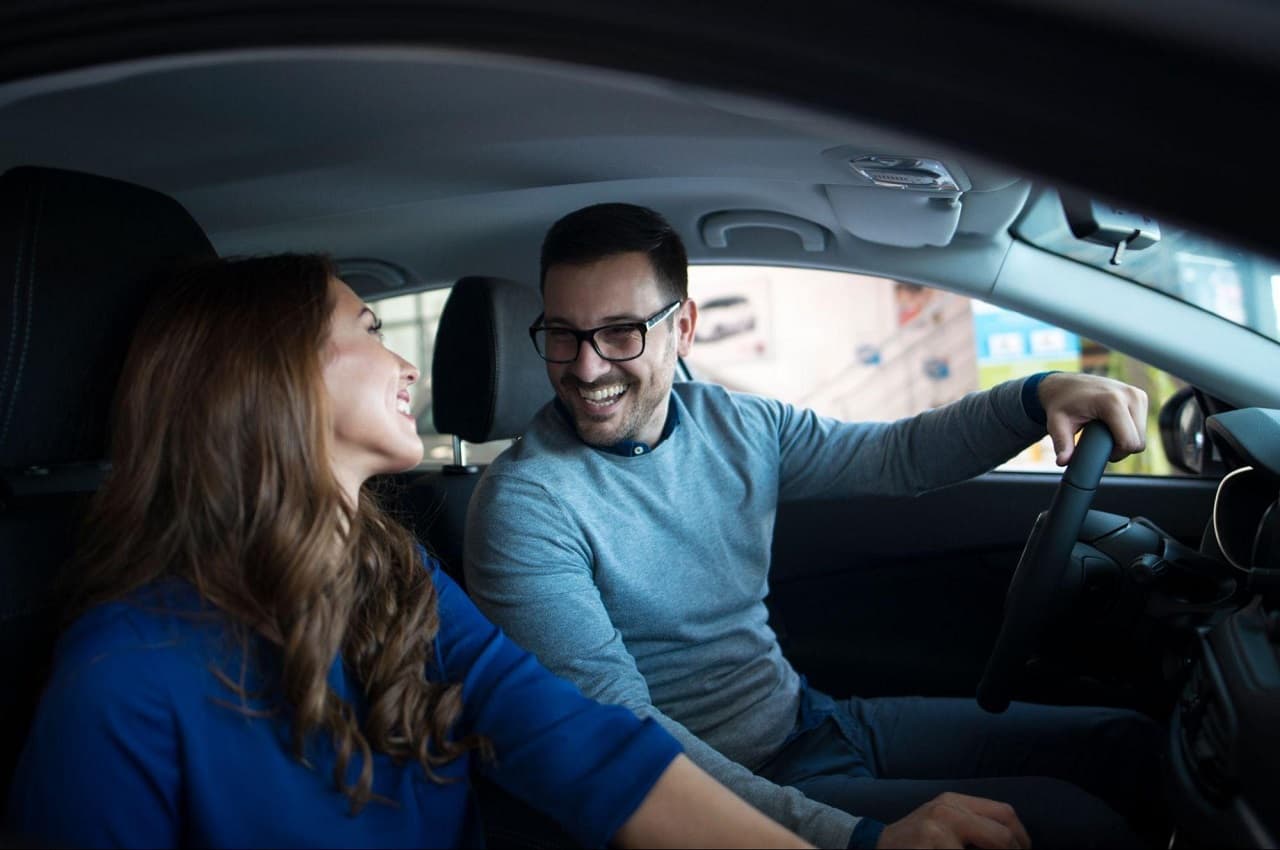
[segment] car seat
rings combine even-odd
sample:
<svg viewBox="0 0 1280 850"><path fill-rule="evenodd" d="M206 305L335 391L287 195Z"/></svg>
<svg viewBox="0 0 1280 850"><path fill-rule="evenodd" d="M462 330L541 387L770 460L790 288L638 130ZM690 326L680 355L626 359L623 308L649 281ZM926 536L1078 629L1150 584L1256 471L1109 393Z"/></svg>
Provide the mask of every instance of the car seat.
<svg viewBox="0 0 1280 850"><path fill-rule="evenodd" d="M54 639L61 625L56 591L59 568L72 552L85 503L106 474L108 418L115 386L136 321L161 275L181 262L216 256L206 236L182 205L162 194L120 181L49 168L19 167L0 175L0 595L0 644L6 681L0 692L0 810L47 670Z"/></svg>
<svg viewBox="0 0 1280 850"><path fill-rule="evenodd" d="M395 500L393 509L442 563L448 574L465 587L462 565L465 519L468 502L483 470L467 461L464 442L478 443L518 437L536 412L553 396L543 363L531 345L527 330L542 310L536 288L506 279L486 277L463 277L453 287L440 316L431 370L432 414L436 431L454 437L454 463L411 478Z"/></svg>
<svg viewBox="0 0 1280 850"><path fill-rule="evenodd" d="M397 500L403 517L454 578L461 583L465 520L468 503L483 469L466 461L464 440L475 443L518 438L535 413L554 396L543 364L530 343L527 329L541 312L541 301L536 288L500 278L466 277L455 283L440 318L432 364L433 422L438 433L454 435L454 464L414 477ZM553 820L481 776L475 777L478 805L489 845L522 848L576 847L574 839Z"/></svg>

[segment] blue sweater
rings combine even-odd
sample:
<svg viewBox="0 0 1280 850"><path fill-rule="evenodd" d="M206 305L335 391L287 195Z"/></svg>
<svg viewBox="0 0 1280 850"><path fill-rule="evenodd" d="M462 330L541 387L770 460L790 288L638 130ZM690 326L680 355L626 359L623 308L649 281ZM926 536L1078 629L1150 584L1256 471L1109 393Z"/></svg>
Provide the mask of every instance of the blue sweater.
<svg viewBox="0 0 1280 850"><path fill-rule="evenodd" d="M467 773L479 756L472 752L435 771L453 783L430 782L418 764L395 765L385 754L374 755L374 792L394 802L371 802L355 817L332 779L334 752L328 734L316 734L308 745L306 766L292 755L287 716L252 717L239 710L239 700L213 673L214 667L237 677L241 653L229 644L225 619L203 605L190 584L174 580L149 589L128 601L99 606L79 619L58 642L54 669L15 776L8 810L10 831L50 844L73 846L299 846L460 847L483 843ZM500 785L558 820L584 845L603 846L635 809L679 751L679 745L653 721L640 722L626 709L599 705L547 671L484 618L433 560L429 570L439 592L440 628L427 678L463 682L463 712L455 728L459 737L475 731L492 739L498 761L485 769ZM362 690L337 659L328 678L337 693L363 712ZM361 759L354 757L348 775L357 777ZM264 700L250 699L250 707L266 707Z"/></svg>
<svg viewBox="0 0 1280 850"><path fill-rule="evenodd" d="M491 464L472 497L465 539L468 589L483 611L553 671L577 683L587 695L659 720L679 740L692 760L761 811L821 847L844 847L855 829L856 818L752 774L781 747L796 726L801 684L769 626L765 604L775 516L779 502L864 495L909 495L957 482L988 470L1046 433L1023 397L1032 380L1008 382L900 422L844 423L773 400L696 382L676 382L671 397L675 428L651 450L625 456L587 446L552 403L532 420L522 439Z"/></svg>

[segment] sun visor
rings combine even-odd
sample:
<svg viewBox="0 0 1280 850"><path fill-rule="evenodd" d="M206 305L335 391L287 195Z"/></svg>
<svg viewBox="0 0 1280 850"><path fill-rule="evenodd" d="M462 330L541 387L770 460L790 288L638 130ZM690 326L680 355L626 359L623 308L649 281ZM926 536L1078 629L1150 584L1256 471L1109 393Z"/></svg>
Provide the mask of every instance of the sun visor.
<svg viewBox="0 0 1280 850"><path fill-rule="evenodd" d="M937 195L877 186L867 187L828 184L825 189L837 221L843 229L858 238L877 243L899 247L947 246L956 232L962 207L960 196Z"/></svg>

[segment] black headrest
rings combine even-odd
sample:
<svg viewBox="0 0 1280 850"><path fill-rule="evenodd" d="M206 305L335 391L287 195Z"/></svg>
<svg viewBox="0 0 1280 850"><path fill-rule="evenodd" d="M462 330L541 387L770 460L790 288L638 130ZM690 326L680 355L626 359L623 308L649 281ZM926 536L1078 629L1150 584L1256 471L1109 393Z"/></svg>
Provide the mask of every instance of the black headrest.
<svg viewBox="0 0 1280 850"><path fill-rule="evenodd" d="M476 443L519 436L538 409L552 398L552 392L544 365L532 346L527 329L542 311L537 289L504 279L467 276L456 283L444 307L439 323L432 364L433 419L436 431Z"/></svg>
<svg viewBox="0 0 1280 850"><path fill-rule="evenodd" d="M37 167L19 167L0 175L0 468L9 471L98 461L105 456L108 418L113 392L134 326L159 276L182 261L216 256L206 236L184 208L168 196L127 183L80 173Z"/></svg>

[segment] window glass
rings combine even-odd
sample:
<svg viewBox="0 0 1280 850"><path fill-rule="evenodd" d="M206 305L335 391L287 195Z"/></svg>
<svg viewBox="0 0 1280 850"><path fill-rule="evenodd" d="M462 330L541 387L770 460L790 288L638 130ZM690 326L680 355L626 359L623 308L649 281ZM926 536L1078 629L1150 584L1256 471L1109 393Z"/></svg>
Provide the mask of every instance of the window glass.
<svg viewBox="0 0 1280 850"><path fill-rule="evenodd" d="M1126 252L1119 264L1112 262L1115 250L1073 236L1056 192L1043 191L1034 198L1013 228L1016 234L1036 246L1165 293L1275 340L1280 340L1280 258L1258 254L1161 222L1159 241L1144 248Z"/></svg>
<svg viewBox="0 0 1280 850"><path fill-rule="evenodd" d="M695 377L739 390L767 395L846 421L893 420L945 404L971 391L992 387L1002 381L1047 370L1082 371L1118 378L1147 390L1150 400L1147 451L1110 466L1109 473L1177 475L1162 453L1157 423L1158 406L1182 385L1176 379L1143 363L1041 321L953 293L881 278L815 270L760 267L694 266L690 268L690 295L700 307L694 345L687 361ZM1057 471L1051 441L1046 437L1000 468L1014 470Z"/></svg>
<svg viewBox="0 0 1280 850"><path fill-rule="evenodd" d="M453 462L452 436L435 432L432 415L431 365L439 319L450 289L437 289L423 292L371 301L370 305L382 321L385 342L388 347L415 364L420 370L419 382L411 389L413 411L424 447L424 466L442 466ZM488 463L510 444L509 439L479 444L467 443L468 462Z"/></svg>

